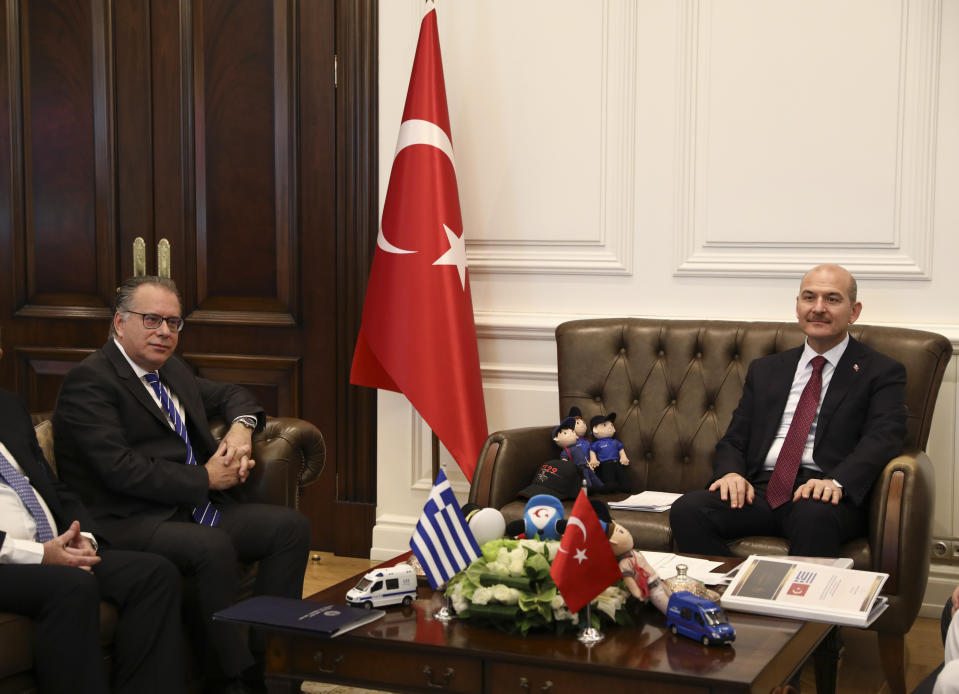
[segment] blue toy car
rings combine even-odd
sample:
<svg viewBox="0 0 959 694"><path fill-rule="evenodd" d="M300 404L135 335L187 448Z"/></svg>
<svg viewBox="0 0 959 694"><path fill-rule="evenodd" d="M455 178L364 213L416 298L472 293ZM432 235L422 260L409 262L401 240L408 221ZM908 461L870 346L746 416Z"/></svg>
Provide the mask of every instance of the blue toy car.
<svg viewBox="0 0 959 694"><path fill-rule="evenodd" d="M679 591L671 596L668 603L666 615L666 623L672 634L680 634L700 642L705 645L716 644L728 644L735 640L735 631L728 621L722 609L714 602L698 596L688 591Z"/></svg>

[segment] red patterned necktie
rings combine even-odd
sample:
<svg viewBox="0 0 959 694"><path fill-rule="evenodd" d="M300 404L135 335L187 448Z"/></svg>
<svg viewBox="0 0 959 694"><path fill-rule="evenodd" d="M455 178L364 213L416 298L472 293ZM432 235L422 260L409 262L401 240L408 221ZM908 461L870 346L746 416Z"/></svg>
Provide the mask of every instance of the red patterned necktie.
<svg viewBox="0 0 959 694"><path fill-rule="evenodd" d="M766 498L771 508L775 509L790 500L793 495L793 487L811 427L818 408L822 384L822 370L826 362L825 357L817 356L811 360L813 372L800 397L766 491Z"/></svg>

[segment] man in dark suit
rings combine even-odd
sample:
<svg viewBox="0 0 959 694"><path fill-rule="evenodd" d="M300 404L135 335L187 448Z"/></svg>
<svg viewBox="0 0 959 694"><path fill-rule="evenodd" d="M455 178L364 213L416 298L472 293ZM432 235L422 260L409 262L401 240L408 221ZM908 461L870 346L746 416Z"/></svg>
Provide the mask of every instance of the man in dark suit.
<svg viewBox="0 0 959 694"><path fill-rule="evenodd" d="M95 526L78 498L51 471L41 451L27 410L15 395L0 390L0 584L0 610L30 617L34 622L34 671L41 693L107 693L178 692L183 690L182 645L179 615L181 578L174 564L157 555L111 549L90 532ZM108 688L101 650L99 620L101 599L116 603L119 612L113 650L112 687Z"/></svg>
<svg viewBox="0 0 959 694"><path fill-rule="evenodd" d="M806 345L752 361L747 372L742 396L726 432L717 445L714 461L714 479L707 489L687 493L673 504L669 518L679 551L715 555L730 555L726 541L745 536L777 536L789 539L791 555L838 557L841 543L866 534L868 493L887 462L900 452L905 432L906 412L904 402L905 370L902 364L852 339L847 329L861 314L855 279L845 269L834 265L813 267L802 279L796 307L798 322L806 337Z"/></svg>
<svg viewBox="0 0 959 694"><path fill-rule="evenodd" d="M104 346L69 372L63 383L54 414L55 449L62 477L83 498L106 538L119 547L155 552L171 559L196 584L196 634L202 660L211 664L210 679L222 692L263 689L262 671L264 643L256 632L249 646L235 626L212 620L212 614L234 602L237 591L236 559L259 562L254 593L300 598L309 545L309 527L305 518L294 510L269 504L243 503L238 492L255 462L251 458L253 433L265 425L264 411L246 389L197 377L174 353L183 324L180 299L174 284L167 278L141 277L124 282L118 290L110 338ZM207 420L216 415L232 425L219 445L211 437Z"/></svg>

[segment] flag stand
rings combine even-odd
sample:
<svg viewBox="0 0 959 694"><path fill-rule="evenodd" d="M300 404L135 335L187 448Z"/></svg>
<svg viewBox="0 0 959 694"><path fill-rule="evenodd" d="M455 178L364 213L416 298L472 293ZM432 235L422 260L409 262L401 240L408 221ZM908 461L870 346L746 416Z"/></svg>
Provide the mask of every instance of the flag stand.
<svg viewBox="0 0 959 694"><path fill-rule="evenodd" d="M445 605L433 614L433 618L438 621L443 623L447 623L455 619L455 615L453 611L450 597L447 596Z"/></svg>
<svg viewBox="0 0 959 694"><path fill-rule="evenodd" d="M578 640L588 646L591 646L604 640L605 636L600 630L593 627L591 620L591 603L587 603L586 608L586 627L579 633Z"/></svg>

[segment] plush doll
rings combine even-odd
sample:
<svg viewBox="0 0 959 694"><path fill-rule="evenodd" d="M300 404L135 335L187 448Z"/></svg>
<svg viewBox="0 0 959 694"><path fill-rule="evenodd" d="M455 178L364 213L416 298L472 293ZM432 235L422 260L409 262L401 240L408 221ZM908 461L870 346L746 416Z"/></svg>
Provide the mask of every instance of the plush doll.
<svg viewBox="0 0 959 694"><path fill-rule="evenodd" d="M598 461L597 473L604 486L604 491L629 491L629 485L623 467L629 465L629 460L622 444L619 440L613 437L616 431L613 423L616 417L616 412L608 415L597 415L591 419L590 424L594 438L591 448L595 454Z"/></svg>
<svg viewBox="0 0 959 694"><path fill-rule="evenodd" d="M590 468L594 471L598 464L596 456L591 447L591 441L585 435L587 431L587 423L583 417L581 410L574 406L570 408L568 416L574 419L574 430L577 436L576 445L580 447L586 457L589 461Z"/></svg>
<svg viewBox="0 0 959 694"><path fill-rule="evenodd" d="M589 491L593 491L603 486L602 482L593 470L582 448L578 445L574 418L568 417L553 429L552 435L555 443L561 450L560 459L573 462L582 478L585 482Z"/></svg>
<svg viewBox="0 0 959 694"><path fill-rule="evenodd" d="M506 527L507 535L514 537L539 540L559 540L562 531L556 525L564 519L564 509L562 503L557 497L546 494L537 494L529 499L525 507L522 519L510 522Z"/></svg>
<svg viewBox="0 0 959 694"><path fill-rule="evenodd" d="M607 526L606 531L612 548L618 560L624 583L631 595L644 602L651 602L661 613L666 614L671 591L640 552L633 549L633 537L625 527L612 520Z"/></svg>

